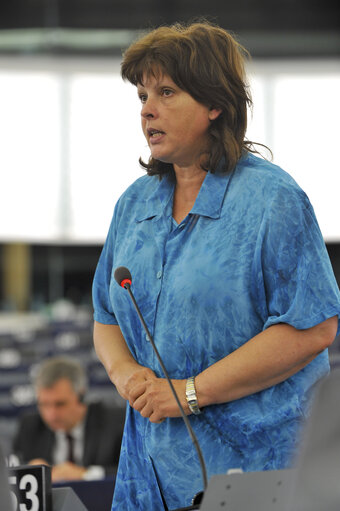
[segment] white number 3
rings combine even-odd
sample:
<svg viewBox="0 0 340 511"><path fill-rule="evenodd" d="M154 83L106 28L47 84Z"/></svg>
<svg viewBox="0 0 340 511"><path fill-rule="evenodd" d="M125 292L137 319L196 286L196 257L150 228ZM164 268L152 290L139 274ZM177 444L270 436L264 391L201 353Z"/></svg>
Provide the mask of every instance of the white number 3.
<svg viewBox="0 0 340 511"><path fill-rule="evenodd" d="M30 500L32 504L31 507L27 508L26 505L21 503L19 507L20 511L39 511L39 500L37 496L38 484L37 480L34 476L30 474L26 474L20 479L19 487L21 490L25 490L26 499ZM26 488L29 487L29 489Z"/></svg>

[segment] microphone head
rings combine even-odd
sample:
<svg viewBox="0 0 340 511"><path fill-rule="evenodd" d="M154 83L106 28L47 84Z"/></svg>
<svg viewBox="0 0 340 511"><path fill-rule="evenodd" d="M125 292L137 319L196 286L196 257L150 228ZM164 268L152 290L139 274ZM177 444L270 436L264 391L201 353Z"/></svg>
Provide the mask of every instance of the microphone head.
<svg viewBox="0 0 340 511"><path fill-rule="evenodd" d="M117 283L121 286L125 288L127 284L128 285L131 285L132 281L132 277L130 271L125 267L122 266L117 268L116 269L114 273L114 277Z"/></svg>

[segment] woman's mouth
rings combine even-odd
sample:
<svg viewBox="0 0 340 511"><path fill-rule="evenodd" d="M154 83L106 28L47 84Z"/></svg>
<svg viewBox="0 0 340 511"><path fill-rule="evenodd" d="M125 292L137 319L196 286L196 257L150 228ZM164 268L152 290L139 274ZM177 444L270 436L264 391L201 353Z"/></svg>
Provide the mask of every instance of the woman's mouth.
<svg viewBox="0 0 340 511"><path fill-rule="evenodd" d="M150 143L153 144L158 142L162 139L165 134L163 131L155 129L148 129L147 131L149 138Z"/></svg>

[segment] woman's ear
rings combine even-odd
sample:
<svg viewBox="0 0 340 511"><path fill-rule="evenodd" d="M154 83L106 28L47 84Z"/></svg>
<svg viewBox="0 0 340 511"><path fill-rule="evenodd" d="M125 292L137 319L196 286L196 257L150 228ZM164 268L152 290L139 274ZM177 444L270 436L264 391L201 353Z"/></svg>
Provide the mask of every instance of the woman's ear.
<svg viewBox="0 0 340 511"><path fill-rule="evenodd" d="M209 111L209 120L212 121L216 120L221 113L222 111L222 109L218 108L213 108L211 107Z"/></svg>

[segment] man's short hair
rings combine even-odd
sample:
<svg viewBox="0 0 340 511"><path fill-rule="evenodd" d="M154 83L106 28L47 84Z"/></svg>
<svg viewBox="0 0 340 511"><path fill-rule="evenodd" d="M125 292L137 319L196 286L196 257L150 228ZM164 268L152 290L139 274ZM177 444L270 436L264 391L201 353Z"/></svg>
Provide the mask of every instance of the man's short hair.
<svg viewBox="0 0 340 511"><path fill-rule="evenodd" d="M36 390L43 388L50 388L61 379L65 379L69 380L74 391L80 396L84 396L87 389L87 377L83 366L77 361L68 357L63 356L59 357L52 357L43 361L34 372L33 379L34 386Z"/></svg>

